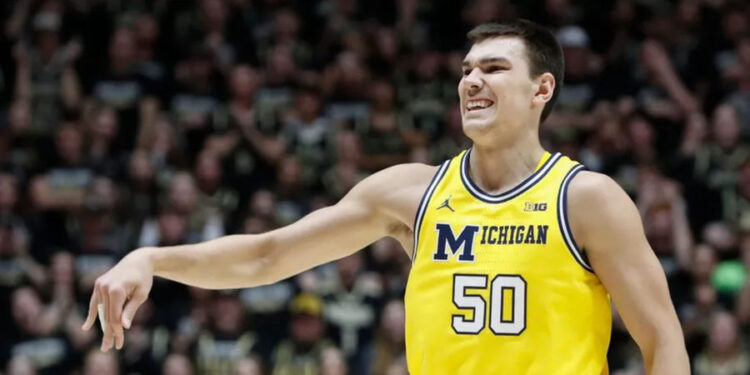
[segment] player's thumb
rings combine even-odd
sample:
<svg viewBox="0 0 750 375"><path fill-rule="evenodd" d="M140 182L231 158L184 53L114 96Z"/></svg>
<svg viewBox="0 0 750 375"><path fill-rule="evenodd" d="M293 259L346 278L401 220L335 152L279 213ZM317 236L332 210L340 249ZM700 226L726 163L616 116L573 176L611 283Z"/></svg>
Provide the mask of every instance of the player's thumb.
<svg viewBox="0 0 750 375"><path fill-rule="evenodd" d="M140 306L147 298L147 294L137 291L131 296L122 313L122 318L121 322L124 328L128 329L131 327L132 321L137 311Z"/></svg>

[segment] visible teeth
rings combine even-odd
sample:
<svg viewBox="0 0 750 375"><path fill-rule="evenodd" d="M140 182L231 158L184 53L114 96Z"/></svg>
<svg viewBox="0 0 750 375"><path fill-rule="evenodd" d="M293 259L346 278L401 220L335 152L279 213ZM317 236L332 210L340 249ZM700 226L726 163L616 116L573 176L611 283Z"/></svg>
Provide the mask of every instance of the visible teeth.
<svg viewBox="0 0 750 375"><path fill-rule="evenodd" d="M492 103L491 101L487 100L475 100L467 103L467 108L470 109L484 108L489 107Z"/></svg>

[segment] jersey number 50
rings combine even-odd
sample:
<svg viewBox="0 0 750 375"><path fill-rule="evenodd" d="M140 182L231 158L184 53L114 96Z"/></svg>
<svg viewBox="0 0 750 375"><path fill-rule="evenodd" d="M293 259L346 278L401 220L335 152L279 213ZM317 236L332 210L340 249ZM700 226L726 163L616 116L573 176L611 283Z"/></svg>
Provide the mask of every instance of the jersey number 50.
<svg viewBox="0 0 750 375"><path fill-rule="evenodd" d="M526 281L519 275L509 275L501 274L495 276L490 283L489 328L495 335L519 335L526 329ZM453 282L453 303L460 310L473 310L472 319L467 319L467 315L452 315L452 327L457 334L478 334L486 325L487 302L482 295L467 294L468 290L487 289L488 275L455 274ZM511 302L510 314L503 314L506 302ZM512 298L505 298L506 290L512 292Z"/></svg>

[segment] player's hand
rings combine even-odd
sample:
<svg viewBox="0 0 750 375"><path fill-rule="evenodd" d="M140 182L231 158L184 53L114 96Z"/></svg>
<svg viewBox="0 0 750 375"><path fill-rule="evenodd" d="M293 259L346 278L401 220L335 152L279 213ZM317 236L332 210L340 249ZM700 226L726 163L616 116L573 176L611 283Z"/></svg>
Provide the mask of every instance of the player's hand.
<svg viewBox="0 0 750 375"><path fill-rule="evenodd" d="M128 329L139 306L146 300L153 283L153 267L148 258L143 251L136 250L124 258L114 267L96 280L90 302L88 314L82 328L87 331L95 324L98 314L101 314L100 318L103 334L101 350L106 351L114 346L118 349L122 348L124 340L124 333L123 328ZM99 305L103 307L99 312Z"/></svg>

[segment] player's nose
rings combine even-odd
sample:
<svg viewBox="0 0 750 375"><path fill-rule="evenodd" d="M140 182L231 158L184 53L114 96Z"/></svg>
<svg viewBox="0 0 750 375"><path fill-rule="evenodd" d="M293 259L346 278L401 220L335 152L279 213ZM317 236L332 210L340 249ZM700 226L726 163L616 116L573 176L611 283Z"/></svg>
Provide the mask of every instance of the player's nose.
<svg viewBox="0 0 750 375"><path fill-rule="evenodd" d="M482 87L483 83L480 70L475 68L471 70L469 74L463 77L463 90L465 90L467 94L472 95L476 94Z"/></svg>

